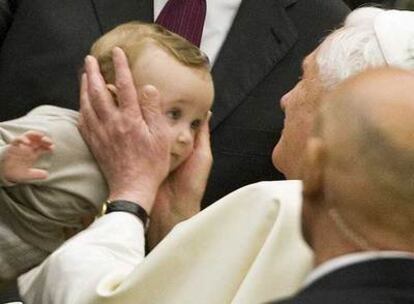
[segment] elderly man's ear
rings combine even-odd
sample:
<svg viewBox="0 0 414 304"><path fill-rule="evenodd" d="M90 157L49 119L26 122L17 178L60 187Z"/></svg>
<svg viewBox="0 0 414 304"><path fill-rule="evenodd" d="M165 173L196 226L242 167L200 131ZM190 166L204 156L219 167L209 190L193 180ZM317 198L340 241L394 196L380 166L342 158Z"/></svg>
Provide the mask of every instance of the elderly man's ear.
<svg viewBox="0 0 414 304"><path fill-rule="evenodd" d="M310 137L307 142L306 148L304 153L302 167L303 194L309 198L314 198L320 195L322 191L323 187L323 176L325 161L325 146L321 138L315 137Z"/></svg>

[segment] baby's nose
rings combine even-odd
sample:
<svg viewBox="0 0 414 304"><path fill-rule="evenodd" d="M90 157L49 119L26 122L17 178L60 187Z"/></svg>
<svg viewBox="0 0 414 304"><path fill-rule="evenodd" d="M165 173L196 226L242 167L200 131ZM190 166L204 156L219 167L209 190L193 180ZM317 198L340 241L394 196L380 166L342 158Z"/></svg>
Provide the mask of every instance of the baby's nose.
<svg viewBox="0 0 414 304"><path fill-rule="evenodd" d="M189 144L192 143L193 139L193 136L191 130L188 128L183 128L179 133L177 138L179 143L185 144Z"/></svg>

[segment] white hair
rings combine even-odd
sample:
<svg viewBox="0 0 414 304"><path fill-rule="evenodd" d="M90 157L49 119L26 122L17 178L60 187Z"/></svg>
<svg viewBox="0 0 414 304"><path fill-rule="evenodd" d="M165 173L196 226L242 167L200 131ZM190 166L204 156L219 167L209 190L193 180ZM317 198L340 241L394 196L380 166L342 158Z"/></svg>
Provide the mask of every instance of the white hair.
<svg viewBox="0 0 414 304"><path fill-rule="evenodd" d="M374 25L376 16L385 10L379 8L371 7L365 7L357 9L350 13L346 19L343 27L335 31L329 35L317 50L316 60L319 70L319 76L325 88L329 89L343 80L364 70L387 65L387 63L378 40Z"/></svg>

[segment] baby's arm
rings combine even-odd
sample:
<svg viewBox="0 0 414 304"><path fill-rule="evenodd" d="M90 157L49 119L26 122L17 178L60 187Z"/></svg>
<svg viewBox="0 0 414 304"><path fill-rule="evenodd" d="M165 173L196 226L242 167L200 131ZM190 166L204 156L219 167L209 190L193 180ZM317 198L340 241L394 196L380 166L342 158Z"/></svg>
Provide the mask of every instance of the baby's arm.
<svg viewBox="0 0 414 304"><path fill-rule="evenodd" d="M51 139L38 131L28 131L23 134L13 139L8 145L3 161L2 169L3 169L2 175L5 180L11 183L24 183L33 180L46 179L48 175L47 170L38 169L33 167L36 162L43 154L52 152L54 147Z"/></svg>

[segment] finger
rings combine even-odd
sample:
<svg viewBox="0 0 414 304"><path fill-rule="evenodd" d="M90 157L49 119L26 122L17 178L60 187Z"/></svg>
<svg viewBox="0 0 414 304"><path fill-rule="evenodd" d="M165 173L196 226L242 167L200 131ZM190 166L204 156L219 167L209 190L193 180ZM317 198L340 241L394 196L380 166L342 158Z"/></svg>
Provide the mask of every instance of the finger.
<svg viewBox="0 0 414 304"><path fill-rule="evenodd" d="M47 147L49 147L53 145L53 142L51 138L47 136L43 136L41 139L42 146Z"/></svg>
<svg viewBox="0 0 414 304"><path fill-rule="evenodd" d="M212 111L208 111L207 116L201 127L201 128L196 137L195 144L195 149L199 148L200 146L202 150L204 147L208 147L210 152L209 153L211 154L210 130L210 123L212 116Z"/></svg>
<svg viewBox="0 0 414 304"><path fill-rule="evenodd" d="M116 89L115 85L111 84L107 84L106 86L117 106L119 104L118 102L117 91L117 87Z"/></svg>
<svg viewBox="0 0 414 304"><path fill-rule="evenodd" d="M210 154L211 153L210 136L209 126L209 122L211 115L209 111L209 114L207 118L203 123L196 137L194 148L196 150L210 150Z"/></svg>
<svg viewBox="0 0 414 304"><path fill-rule="evenodd" d="M95 131L93 126L97 126L98 122L96 117L87 117L83 115L81 113L78 120L78 130L81 135L81 136L86 143L89 147L91 146L93 141L94 141L94 137L99 137L100 135L100 129L96 127Z"/></svg>
<svg viewBox="0 0 414 304"><path fill-rule="evenodd" d="M209 131L208 120L205 120L201 128L196 137L193 151L189 158L185 161L183 163L176 172L178 174L192 176L191 179L194 183L192 184L203 183L206 181L210 171L213 159L211 150L210 141L210 135ZM197 175L194 175L194 172L197 172Z"/></svg>
<svg viewBox="0 0 414 304"><path fill-rule="evenodd" d="M161 97L159 92L154 86L150 85L145 85L140 91L140 104L142 115L145 121L149 127L157 127L164 124L164 119L162 119L161 101Z"/></svg>
<svg viewBox="0 0 414 304"><path fill-rule="evenodd" d="M38 131L34 131L33 130L26 132L25 135L28 139L30 142L30 146L33 148L47 149L47 147L53 144L51 139L48 137L44 135L44 133Z"/></svg>
<svg viewBox="0 0 414 304"><path fill-rule="evenodd" d="M137 100L137 91L135 87L134 80L129 66L127 57L121 48L115 47L112 53L115 72L115 84L118 90L117 94L118 98L119 107L124 110L131 110L139 112L139 106Z"/></svg>
<svg viewBox="0 0 414 304"><path fill-rule="evenodd" d="M17 137L13 139L10 143L11 145L16 146L23 144L26 145L30 145L31 142L30 141L24 134L22 135Z"/></svg>
<svg viewBox="0 0 414 304"><path fill-rule="evenodd" d="M47 153L53 152L55 148L54 144L52 143L44 143L42 142L40 147L39 148L43 151Z"/></svg>
<svg viewBox="0 0 414 304"><path fill-rule="evenodd" d="M48 176L48 172L45 170L32 168L27 171L26 178L28 180L42 180L47 178Z"/></svg>
<svg viewBox="0 0 414 304"><path fill-rule="evenodd" d="M42 132L34 130L29 130L22 135L26 136L29 139L33 141L37 141L41 139L41 138L46 135Z"/></svg>
<svg viewBox="0 0 414 304"><path fill-rule="evenodd" d="M81 79L80 100L80 113L78 121L78 128L83 138L88 142L88 138L92 135L90 130L97 126L99 122L94 109L92 108L88 92L88 79L86 74L83 74Z"/></svg>
<svg viewBox="0 0 414 304"><path fill-rule="evenodd" d="M207 119L203 125L196 137L195 145L193 153L194 155L194 159L195 165L199 169L195 169L199 172L198 178L203 184L207 181L211 167L213 162L213 158L211 148L210 139L209 124Z"/></svg>
<svg viewBox="0 0 414 304"><path fill-rule="evenodd" d="M89 102L88 90L87 77L86 73L82 73L81 77L80 90L79 100L80 102L80 112L82 112L82 108L86 106L90 101ZM85 69L86 67L86 62L85 64Z"/></svg>
<svg viewBox="0 0 414 304"><path fill-rule="evenodd" d="M87 77L87 92L90 106L94 111L99 119L105 121L116 111L115 101L110 93L107 89L104 78L100 72L99 65L96 59L92 56L88 55L85 60L85 69Z"/></svg>
<svg viewBox="0 0 414 304"><path fill-rule="evenodd" d="M35 146L31 146L32 150L31 153L31 157L36 160L40 158L42 155L49 154L53 152L54 146L47 146L45 147L41 145L37 145Z"/></svg>

